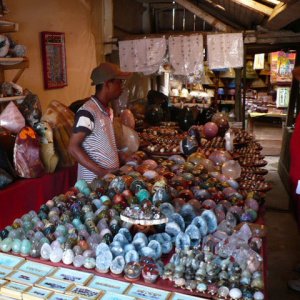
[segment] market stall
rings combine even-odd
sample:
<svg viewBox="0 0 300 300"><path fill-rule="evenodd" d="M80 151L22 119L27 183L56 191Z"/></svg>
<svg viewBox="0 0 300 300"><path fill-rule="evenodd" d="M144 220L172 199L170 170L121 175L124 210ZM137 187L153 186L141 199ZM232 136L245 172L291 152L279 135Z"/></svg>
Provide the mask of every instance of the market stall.
<svg viewBox="0 0 300 300"><path fill-rule="evenodd" d="M250 134L239 129L231 129L233 135L227 140L220 134L226 124L225 116L219 113L205 127L194 127L181 137L180 152L159 151L151 154L140 151L132 154L116 174L109 174L88 184L81 180L65 193L48 199L36 212L30 211L14 220L10 226L1 231L0 250L17 258L27 256L27 260L55 267L44 279L30 275L17 263L13 266L4 261L1 265L16 271L3 277L5 281L24 283L24 276L33 277L32 289L41 287L41 280L71 280L75 286L66 287L65 295L79 295L83 293L94 293L98 296L107 295L103 285L121 286L127 281L127 288L117 293L144 299L168 299L175 296L179 299L189 299L184 294L209 299L217 297L237 299L251 297L262 299L267 297L264 284L266 271L264 247L265 230L263 224L263 195L271 187L264 182L265 162L260 154L261 148ZM175 133L176 124L170 123L155 129L148 129L146 134L159 135L152 142L168 139ZM99 284L96 289L95 281L101 281L103 277L117 281ZM3 288L3 293L7 295L7 288ZM231 146L230 153L224 149Z"/></svg>

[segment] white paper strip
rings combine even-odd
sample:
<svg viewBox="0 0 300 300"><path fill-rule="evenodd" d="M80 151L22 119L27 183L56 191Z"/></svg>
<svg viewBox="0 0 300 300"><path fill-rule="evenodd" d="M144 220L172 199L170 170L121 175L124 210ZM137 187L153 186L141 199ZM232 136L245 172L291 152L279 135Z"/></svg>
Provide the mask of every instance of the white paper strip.
<svg viewBox="0 0 300 300"><path fill-rule="evenodd" d="M236 68L243 67L244 48L243 45L243 37L242 33L229 33L227 34L219 34L207 35L207 43L208 61L210 69L231 68Z"/></svg>
<svg viewBox="0 0 300 300"><path fill-rule="evenodd" d="M179 36L169 37L168 43L169 47L169 55L171 64L174 69L174 74L179 75L188 75L199 74L200 70L203 71L203 36L198 34L197 35L185 36Z"/></svg>
<svg viewBox="0 0 300 300"><path fill-rule="evenodd" d="M263 53L259 54L255 54L254 59L254 64L253 69L264 69L264 62L265 54Z"/></svg>
<svg viewBox="0 0 300 300"><path fill-rule="evenodd" d="M135 40L123 41L119 41L119 50L120 66L123 71L138 72L142 72L145 74L150 74L154 73L158 71L159 67L163 62L164 57L166 53L166 41L164 37L162 38L153 38L149 39L147 38Z"/></svg>

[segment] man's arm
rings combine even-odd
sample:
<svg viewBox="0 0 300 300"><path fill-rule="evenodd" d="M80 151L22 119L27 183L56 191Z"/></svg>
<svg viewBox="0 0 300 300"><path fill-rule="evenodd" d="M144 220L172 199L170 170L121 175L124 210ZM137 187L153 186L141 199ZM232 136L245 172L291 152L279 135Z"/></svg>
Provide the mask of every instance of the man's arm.
<svg viewBox="0 0 300 300"><path fill-rule="evenodd" d="M92 160L90 158L86 153L82 147L82 144L88 133L84 132L78 132L76 133L72 133L69 144L68 149L69 153L76 159L76 161L89 170L98 176L101 177L108 173L110 173L115 171L118 169L108 169L102 168L96 163Z"/></svg>

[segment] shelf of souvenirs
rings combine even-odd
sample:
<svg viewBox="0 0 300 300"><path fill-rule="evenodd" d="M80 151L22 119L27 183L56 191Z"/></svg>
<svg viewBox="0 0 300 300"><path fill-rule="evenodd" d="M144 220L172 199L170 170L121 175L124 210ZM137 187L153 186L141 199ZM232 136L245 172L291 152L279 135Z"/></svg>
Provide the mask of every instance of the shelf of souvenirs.
<svg viewBox="0 0 300 300"><path fill-rule="evenodd" d="M17 69L28 68L29 66L29 61L27 57L1 57L0 60L0 69L5 69L3 70L12 69Z"/></svg>
<svg viewBox="0 0 300 300"><path fill-rule="evenodd" d="M15 101L19 102L20 101L24 99L25 97L24 95L20 95L18 96L2 97L0 97L0 103L4 102Z"/></svg>
<svg viewBox="0 0 300 300"><path fill-rule="evenodd" d="M210 107L211 103L211 102L210 98L192 98L176 97L172 96L174 97L170 97L170 105L178 108L191 107L207 108Z"/></svg>
<svg viewBox="0 0 300 300"><path fill-rule="evenodd" d="M227 100L218 100L218 103L222 105L235 105L235 100L225 99Z"/></svg>
<svg viewBox="0 0 300 300"><path fill-rule="evenodd" d="M268 106L259 106L253 107L253 106L247 109L248 108L246 108L251 118L257 117L261 117L261 116L265 117L284 118L287 116L287 108L280 108Z"/></svg>
<svg viewBox="0 0 300 300"><path fill-rule="evenodd" d="M19 24L17 23L5 20L0 20L0 33L4 33L17 32L19 29Z"/></svg>

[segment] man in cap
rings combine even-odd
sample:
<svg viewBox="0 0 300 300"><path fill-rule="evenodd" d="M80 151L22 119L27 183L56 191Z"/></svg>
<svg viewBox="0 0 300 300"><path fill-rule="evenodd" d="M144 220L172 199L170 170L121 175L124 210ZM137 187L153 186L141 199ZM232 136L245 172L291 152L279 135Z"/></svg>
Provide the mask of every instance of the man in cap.
<svg viewBox="0 0 300 300"><path fill-rule="evenodd" d="M130 77L131 73L122 72L117 65L106 62L101 64L92 71L91 75L92 85L95 85L95 94L76 112L74 125L68 149L70 154L78 161L78 179L83 179L90 183L95 177L101 177L118 169L119 167L119 160L113 127L113 118L112 109L108 106L111 101L118 98L122 92L124 81Z"/></svg>

